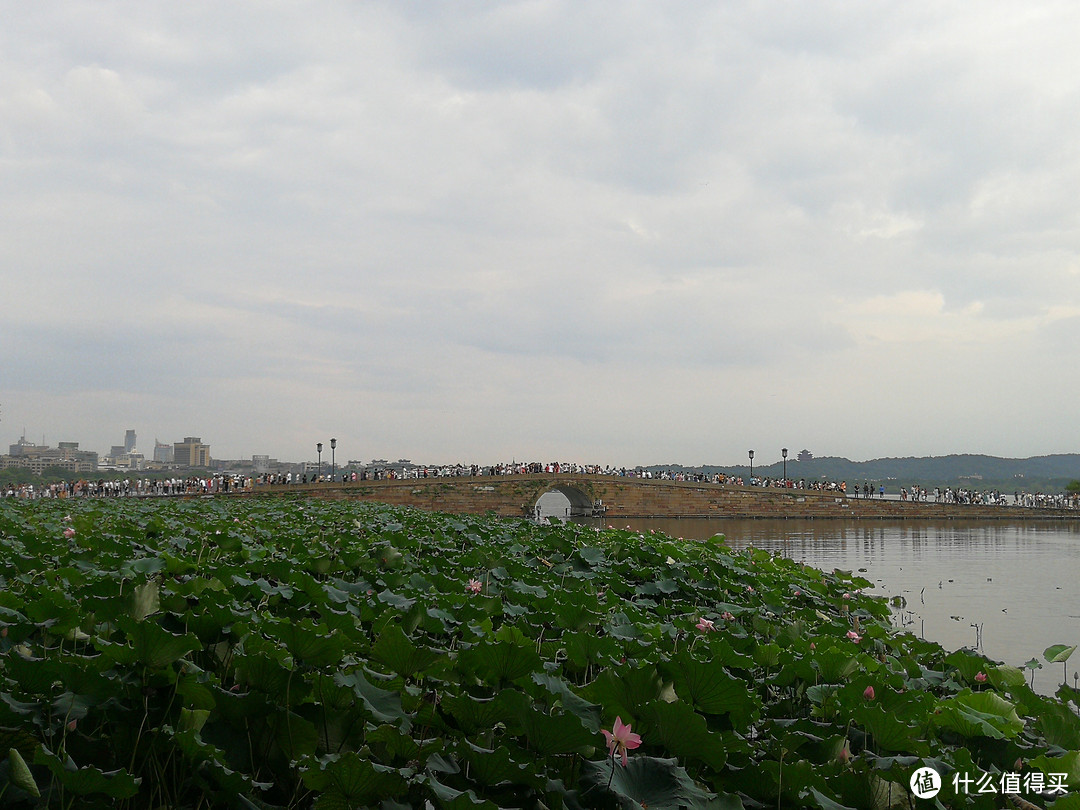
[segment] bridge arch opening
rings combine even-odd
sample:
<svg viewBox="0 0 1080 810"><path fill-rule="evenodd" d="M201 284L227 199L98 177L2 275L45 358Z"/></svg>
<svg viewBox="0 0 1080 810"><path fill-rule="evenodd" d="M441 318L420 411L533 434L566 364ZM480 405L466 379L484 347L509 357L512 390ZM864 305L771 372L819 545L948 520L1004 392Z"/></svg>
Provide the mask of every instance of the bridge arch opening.
<svg viewBox="0 0 1080 810"><path fill-rule="evenodd" d="M588 517L598 513L602 505L594 502L591 498L579 489L569 486L557 486L541 494L533 508L533 516L539 521L548 521L552 519L566 520L571 518Z"/></svg>

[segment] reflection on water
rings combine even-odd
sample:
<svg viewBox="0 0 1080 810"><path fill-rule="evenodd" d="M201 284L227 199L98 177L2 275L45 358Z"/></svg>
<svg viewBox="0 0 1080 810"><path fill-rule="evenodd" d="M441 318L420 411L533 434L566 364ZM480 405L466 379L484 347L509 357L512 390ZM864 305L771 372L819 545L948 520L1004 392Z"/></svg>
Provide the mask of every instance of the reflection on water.
<svg viewBox="0 0 1080 810"><path fill-rule="evenodd" d="M754 545L825 570L850 569L874 584L873 593L889 597L901 595L907 603L894 617L896 625L950 648L975 647L993 659L1019 666L1033 657L1041 660L1044 649L1056 643L1080 645L1080 522L1031 521L1018 523L950 521L940 522L657 519L627 520L627 525L638 530L654 529L678 537L705 539L721 533L733 549ZM1062 666L1046 664L1036 675L1035 684L1040 691L1052 691L1062 678ZM1079 652L1066 669L1071 686L1080 667Z"/></svg>

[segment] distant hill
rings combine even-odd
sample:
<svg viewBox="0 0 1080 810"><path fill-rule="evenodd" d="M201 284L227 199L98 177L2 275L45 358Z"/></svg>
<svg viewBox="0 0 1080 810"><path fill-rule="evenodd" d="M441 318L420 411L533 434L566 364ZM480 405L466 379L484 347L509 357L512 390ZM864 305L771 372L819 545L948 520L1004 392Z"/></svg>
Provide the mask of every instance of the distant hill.
<svg viewBox="0 0 1080 810"><path fill-rule="evenodd" d="M846 481L850 484L868 482L892 491L915 484L925 487L945 486L990 489L1054 492L1062 491L1071 481L1080 480L1080 454L1061 454L1019 459L1001 458L987 455L962 454L942 456L893 458L883 458L857 462L838 457L820 457L801 462L791 456L786 464L788 477L794 479ZM692 468L679 465L653 465L646 468L655 471L668 470L711 474L719 472L746 477L749 472L749 465L723 467L710 465ZM755 476L780 477L783 473L782 461L765 465L754 463Z"/></svg>

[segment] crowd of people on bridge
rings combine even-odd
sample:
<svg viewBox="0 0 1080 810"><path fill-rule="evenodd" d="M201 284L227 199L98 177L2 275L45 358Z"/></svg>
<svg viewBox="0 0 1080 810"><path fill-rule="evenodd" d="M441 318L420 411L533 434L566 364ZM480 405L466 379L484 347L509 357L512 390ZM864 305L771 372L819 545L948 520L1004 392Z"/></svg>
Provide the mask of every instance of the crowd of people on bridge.
<svg viewBox="0 0 1080 810"><path fill-rule="evenodd" d="M41 485L11 484L0 486L0 497L31 499L41 498L187 496L251 491L264 487L285 487L333 482L353 482L386 480L557 474L592 475L711 484L833 492L845 497L864 498L886 498L885 485L855 484L849 488L847 481L792 479L758 476L728 475L722 472L706 473L681 470L658 470L560 462L506 462L488 465L477 464L373 466L360 470L335 470L326 475L288 472L251 475L224 473L157 478L136 478L63 481ZM1061 493L1055 494L1015 492L1010 496L998 490L978 491L964 488L936 487L931 491L917 484L899 488L900 501L1067 509L1080 509L1080 493Z"/></svg>
<svg viewBox="0 0 1080 810"><path fill-rule="evenodd" d="M9 484L0 488L0 496L4 497L28 499L47 498L71 498L86 497L99 498L192 495L207 495L235 492L252 488L251 477L236 475L216 474L208 476L194 476L155 479L143 478L112 480L87 480L83 479L57 482L36 486L32 484Z"/></svg>

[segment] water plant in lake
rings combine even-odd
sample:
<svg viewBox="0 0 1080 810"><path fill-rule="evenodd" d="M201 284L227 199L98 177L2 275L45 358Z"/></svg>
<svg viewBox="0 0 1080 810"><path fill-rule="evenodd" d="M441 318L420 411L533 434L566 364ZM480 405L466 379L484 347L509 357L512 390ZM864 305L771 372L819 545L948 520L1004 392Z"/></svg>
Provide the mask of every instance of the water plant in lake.
<svg viewBox="0 0 1080 810"><path fill-rule="evenodd" d="M277 499L203 499L186 501L0 501L0 733L10 754L0 765L0 804L15 807L98 808L255 808L754 807L911 807L910 776L926 764L944 776L938 806L994 807L1002 797L954 789L952 775L1065 774L1069 786L1080 781L1080 694L1064 685L1053 699L1032 692L1021 670L892 631L887 602L858 592L870 584L844 571L825 573L758 550L731 551L720 542L684 542L658 534L445 515L366 504ZM1028 791L1026 799L1045 807L1053 799Z"/></svg>

